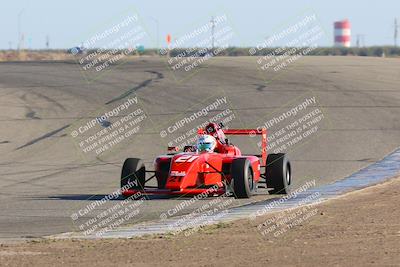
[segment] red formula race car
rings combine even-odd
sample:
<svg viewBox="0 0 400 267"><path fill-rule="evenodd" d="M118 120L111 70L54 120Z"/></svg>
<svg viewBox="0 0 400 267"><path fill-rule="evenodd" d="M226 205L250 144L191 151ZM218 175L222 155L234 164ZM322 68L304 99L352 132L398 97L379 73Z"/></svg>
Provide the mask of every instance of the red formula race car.
<svg viewBox="0 0 400 267"><path fill-rule="evenodd" d="M196 145L184 147L184 151L180 152L174 147L168 147L168 153L156 157L153 171L146 170L144 163L138 158L127 158L123 165L121 177L121 192L124 197L128 197L140 192L144 194L189 195L205 194L212 195L219 195L230 192L237 198L248 198L259 188L266 188L270 194L288 194L292 180L292 172L290 162L285 154L267 154L267 129L258 130L252 129L223 129L222 124L210 123L203 129L198 129L198 141ZM249 136L260 135L262 139L262 150L260 155L243 155L239 148L229 142L227 135L245 135ZM147 182L155 177L157 181L157 186L148 186Z"/></svg>

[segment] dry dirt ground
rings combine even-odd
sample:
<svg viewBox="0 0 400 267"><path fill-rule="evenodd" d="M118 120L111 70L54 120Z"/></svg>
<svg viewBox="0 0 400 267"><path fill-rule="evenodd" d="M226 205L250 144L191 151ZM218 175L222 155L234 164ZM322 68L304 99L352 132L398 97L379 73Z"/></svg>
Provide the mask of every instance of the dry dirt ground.
<svg viewBox="0 0 400 267"><path fill-rule="evenodd" d="M153 236L131 239L80 241L76 240L42 240L10 244L2 244L0 248L0 266L88 266L92 265L101 266L219 266L226 264L233 266L381 266L400 266L400 212L398 207L400 192L400 177L388 182L347 194L339 198L308 208L295 224L292 219L291 228L287 225L280 228L287 230L281 234L276 231L263 236L258 227L262 222L266 225L280 214L276 213L257 218L256 221L244 220L228 224L221 224L202 228L198 231L187 236L183 233L176 235ZM299 209L285 214L286 218L298 213Z"/></svg>
<svg viewBox="0 0 400 267"><path fill-rule="evenodd" d="M33 61L42 60L62 60L73 59L73 56L70 54L59 52L51 52L29 51L22 51L18 52L14 50L11 50L7 51L0 51L0 62L3 61L30 61L35 60Z"/></svg>
<svg viewBox="0 0 400 267"><path fill-rule="evenodd" d="M7 51L0 51L0 62L15 61L40 61L45 60L43 61L64 60L71 60L75 59L74 56L66 52L52 51L53 52L39 51L27 51L23 50L19 52L15 50L9 50ZM133 57L135 56L131 56L129 57Z"/></svg>

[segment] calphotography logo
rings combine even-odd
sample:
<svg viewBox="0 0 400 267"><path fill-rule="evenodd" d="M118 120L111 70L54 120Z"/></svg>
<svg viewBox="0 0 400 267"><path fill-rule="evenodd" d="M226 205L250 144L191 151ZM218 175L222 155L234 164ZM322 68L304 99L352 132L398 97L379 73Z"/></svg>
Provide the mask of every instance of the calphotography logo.
<svg viewBox="0 0 400 267"><path fill-rule="evenodd" d="M256 210L250 217L251 221L259 223L256 228L262 236L268 238L275 237L275 238L279 237L295 227L304 223L312 217L318 214L318 208L315 206L322 202L320 191L311 192L307 192L311 190L316 186L316 181L311 179L287 195L277 200L273 200L269 202L260 209ZM257 220L258 217L262 217L271 214L266 220ZM301 199L298 202L297 199Z"/></svg>
<svg viewBox="0 0 400 267"><path fill-rule="evenodd" d="M270 153L281 153L295 150L302 146L307 144L314 138L319 136L324 133L323 128L328 127L331 123L327 114L319 105L317 98L312 92L307 92L299 97L294 101L287 103L272 114L258 122L257 130L266 129L268 133L267 136L267 145L266 150ZM257 145L261 150L262 146L262 142L258 141Z"/></svg>
<svg viewBox="0 0 400 267"><path fill-rule="evenodd" d="M81 120L73 124L70 135L77 146L78 150L87 161L92 161L101 156L105 155L128 140L132 139L137 133L139 133L147 118L146 114L140 105L137 95L125 99L124 103L121 101L108 105L107 109L101 109L101 111L97 111L93 119L87 120Z"/></svg>
<svg viewBox="0 0 400 267"><path fill-rule="evenodd" d="M120 202L112 203L115 200L120 196L121 192L133 186L137 186L138 185L132 182L128 182L126 186L98 200L96 200L74 212L70 216L75 226L82 232L84 236L93 236L100 237L108 232L140 217L140 213L145 199L143 195L139 192L131 196Z"/></svg>
<svg viewBox="0 0 400 267"><path fill-rule="evenodd" d="M163 141L165 141L169 147L175 147L179 150L183 150L186 146L190 146L195 144L197 140L198 130L206 127L208 124L213 122L218 124L222 123L227 130L233 122L237 120L237 116L231 108L231 104L227 96L225 96L223 92L221 92L211 97L208 97L204 102L198 103L188 110L183 112L182 116L177 116L167 124L160 130L159 134Z"/></svg>
<svg viewBox="0 0 400 267"><path fill-rule="evenodd" d="M227 104L227 100L226 97L223 97L215 99L215 101L204 108L198 111L194 112L189 116L185 117L182 119L174 123L174 125L168 126L166 130L162 130L160 133L160 137L165 137L169 134L173 133L191 123L197 119L201 118L202 117L206 117L211 111L216 110L221 106Z"/></svg>
<svg viewBox="0 0 400 267"><path fill-rule="evenodd" d="M131 8L107 21L106 26L102 25L95 28L94 32L86 35L80 47L74 47L72 53L75 57L82 74L89 83L98 78L106 72L127 61L128 58L139 54L143 43L147 42L151 39L144 26L139 15L135 9Z"/></svg>
<svg viewBox="0 0 400 267"><path fill-rule="evenodd" d="M227 209L232 205L233 201L232 194L230 193L226 193L213 199L209 202L202 205L190 213L182 216L178 219L168 225L168 229L171 233L175 235L183 233L184 236L187 237L197 232L203 227L217 223L227 214ZM184 207L190 207L190 205L193 205L198 201L204 198L205 194L200 195L192 201L175 207L160 215L160 218L164 220L168 218L168 215L173 215L180 211ZM212 190L208 192L212 192Z"/></svg>
<svg viewBox="0 0 400 267"><path fill-rule="evenodd" d="M202 19L200 22L196 22L194 28L183 29L183 33L179 33L171 38L169 34L167 38L168 46L160 51L161 54L167 56L166 64L178 82L182 82L196 73L213 57L223 55L237 36L230 22L230 19L226 13L211 16L211 18Z"/></svg>
<svg viewBox="0 0 400 267"><path fill-rule="evenodd" d="M313 52L318 46L318 44L325 36L324 30L319 21L317 15L311 11L302 13L286 23L275 32L257 45L249 49L249 54L256 57L257 68L266 81L270 81L278 76L277 74L293 65L303 57Z"/></svg>

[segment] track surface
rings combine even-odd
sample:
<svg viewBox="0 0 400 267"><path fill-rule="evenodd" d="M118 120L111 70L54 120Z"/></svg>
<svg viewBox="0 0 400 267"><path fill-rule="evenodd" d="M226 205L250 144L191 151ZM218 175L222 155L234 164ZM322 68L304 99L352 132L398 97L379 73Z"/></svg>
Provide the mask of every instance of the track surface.
<svg viewBox="0 0 400 267"><path fill-rule="evenodd" d="M121 163L127 157L142 157L150 167L153 158L164 151L168 143L160 137L160 125L166 125L198 110L204 99L214 95L226 96L236 117L229 127L254 127L274 114L280 114L279 109L290 101L299 102L306 97L316 96L316 107L323 109L326 120L320 126L318 134L288 150L295 172L296 185L300 185L306 181L316 179L318 184L326 184L351 173L381 158L396 148L400 142L400 61L395 59L336 57L308 57L300 60L288 69L271 78L256 70L255 58L213 58L206 67L201 67L200 71L184 81L176 82L176 74L167 69L164 61L156 58L140 58L112 70L91 83L86 82L77 65L66 62L52 62L0 63L0 70L0 224L0 238L34 237L77 230L76 226L70 218L71 214L118 188ZM92 114L97 110L107 110L109 102L127 95L136 96L149 118L137 134L122 146L117 147L101 159L83 159L70 135L71 126L93 118ZM181 203L182 199L152 199L145 202L137 221L157 219L161 213ZM188 212L211 200L200 201L182 212ZM106 203L97 212L107 209L115 204L117 200ZM238 140L238 144L249 150L255 147ZM257 196L248 201L264 199L272 196ZM232 205L245 204L243 200L235 200Z"/></svg>

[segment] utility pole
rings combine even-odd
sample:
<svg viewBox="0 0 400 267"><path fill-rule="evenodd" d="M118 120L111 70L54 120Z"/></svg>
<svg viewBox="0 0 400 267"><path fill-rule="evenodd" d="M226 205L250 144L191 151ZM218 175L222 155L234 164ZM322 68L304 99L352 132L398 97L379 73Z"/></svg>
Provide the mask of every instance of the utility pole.
<svg viewBox="0 0 400 267"><path fill-rule="evenodd" d="M214 52L214 41L215 41L214 37L215 25L215 21L216 23L214 16L212 16L211 19L211 29L212 45L212 49Z"/></svg>
<svg viewBox="0 0 400 267"><path fill-rule="evenodd" d="M365 47L365 34L357 34L356 45L358 48L361 47Z"/></svg>
<svg viewBox="0 0 400 267"><path fill-rule="evenodd" d="M27 39L26 49L27 48L29 50L33 49L32 48L32 37L29 36Z"/></svg>
<svg viewBox="0 0 400 267"><path fill-rule="evenodd" d="M21 19L24 9L22 9L18 14L18 33L17 48L18 52L20 50L22 45L21 42L22 44L22 39L23 39L21 35Z"/></svg>
<svg viewBox="0 0 400 267"><path fill-rule="evenodd" d="M50 40L49 39L49 35L47 35L46 38L46 47L47 51L49 48L49 44Z"/></svg>
<svg viewBox="0 0 400 267"><path fill-rule="evenodd" d="M394 23L394 46L397 47L397 42L398 30L399 26L397 22L397 18L395 18Z"/></svg>

